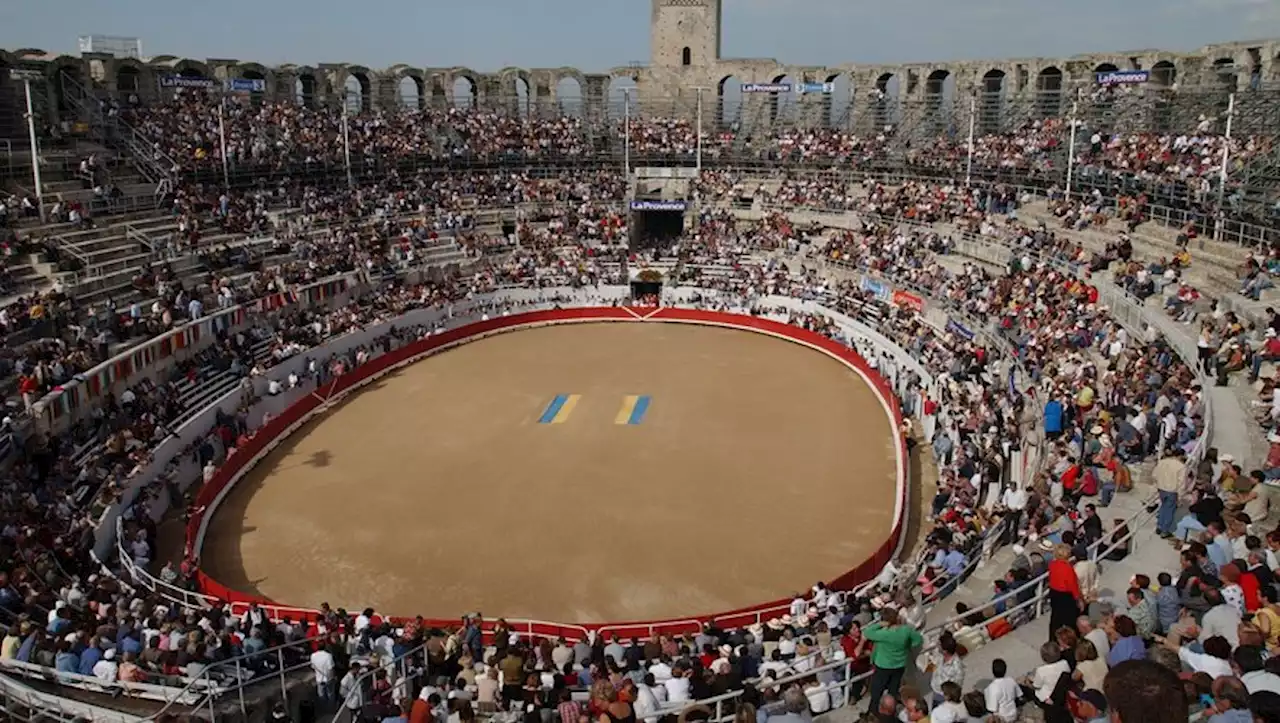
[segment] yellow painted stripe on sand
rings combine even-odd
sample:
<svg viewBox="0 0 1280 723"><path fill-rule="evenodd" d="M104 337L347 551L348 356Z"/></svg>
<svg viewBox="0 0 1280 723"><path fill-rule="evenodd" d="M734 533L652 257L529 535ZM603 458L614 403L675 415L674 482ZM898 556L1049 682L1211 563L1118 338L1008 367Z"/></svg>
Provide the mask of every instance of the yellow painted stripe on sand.
<svg viewBox="0 0 1280 723"><path fill-rule="evenodd" d="M572 412L580 400L582 395L569 395L551 423L554 424L561 424L567 421Z"/></svg>
<svg viewBox="0 0 1280 723"><path fill-rule="evenodd" d="M630 424L630 419L639 399L639 395L629 395L624 398L621 409L615 419L615 425L626 425Z"/></svg>

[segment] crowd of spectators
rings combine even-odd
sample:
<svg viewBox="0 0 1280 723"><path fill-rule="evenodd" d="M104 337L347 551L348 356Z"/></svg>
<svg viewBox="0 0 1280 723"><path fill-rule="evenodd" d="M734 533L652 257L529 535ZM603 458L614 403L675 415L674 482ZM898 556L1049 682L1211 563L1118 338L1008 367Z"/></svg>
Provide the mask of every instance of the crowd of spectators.
<svg viewBox="0 0 1280 723"><path fill-rule="evenodd" d="M1123 554L1123 521L1105 522L1100 512L1143 460L1158 456L1159 530L1187 545L1183 564L1196 572L1173 586L1197 625L1225 632L1221 599L1265 595L1259 576L1273 568L1261 482L1271 468L1247 476L1220 455L1197 473L1191 514L1174 528L1170 519L1183 493L1181 461L1203 430L1204 393L1195 374L1152 329L1136 336L1115 322L1089 285L1045 262L1103 263L1052 232L1005 218L1016 204L1009 189L910 184L898 187L790 180L766 190L745 188L728 173L702 177L698 192L713 200L760 196L766 202L863 211L859 228L813 234L778 213L748 224L720 211L705 211L697 232L673 247L681 279L707 289L706 304L748 308L766 292L820 300L855 316L873 313L879 329L916 358L937 381L930 406L906 394L907 408L935 418L936 435L927 441L941 468L929 539L917 577L845 597L816 586L785 614L752 628L644 641L558 641L494 635L492 650L477 642L473 619L448 632L327 609L320 627L266 619L265 613L187 612L103 575L87 558L93 535L84 501L110 502L139 473L179 412L176 389L214 370L250 378L341 333L424 306L445 304L501 285L582 286L620 282L626 267L625 224L605 202L617 198L624 182L615 174L531 178L521 173L389 178L384 184L341 192L294 184L182 207L180 214L250 231L266 222L270 196L294 209L276 229L291 258L241 280L214 279L203 297L166 278L152 280L159 300L151 310L166 328L179 319L341 271L393 269L447 231L481 261L472 274L445 283L389 287L328 312L288 312L258 330L224 337L165 382L145 382L119 395L70 437L36 437L6 484L4 540L12 553L0 597L7 629L1 657L115 681L169 681L243 654L319 634L310 656L321 697L352 709L403 705L406 716L498 712L514 717L656 717L668 706L748 686L739 714L745 720L821 713L848 702L839 686L846 669L872 672L870 701L879 710L882 693L898 694L907 717L929 710L942 721L1004 713L1005 697L963 697L962 628L937 641L931 694L899 687L926 601L955 587L994 529L1023 550L994 597L1048 572L1052 645L1026 691L1009 691L1015 700L1038 699L1049 717L1083 701L1099 710L1131 704L1090 661L1101 660L1127 674L1098 640L1135 658L1143 637L1157 649L1169 639L1167 628L1145 628L1167 585L1136 579L1124 602L1098 601L1097 565L1086 547L1102 540ZM333 162L332 118L293 108L243 104L240 154L267 166L302 150L317 163ZM541 123L451 110L431 123L452 153L545 153L581 130L567 121L542 135L523 126ZM208 160L208 102L190 102L128 113L188 147L165 149L175 157ZM954 247L947 227L995 236L1026 251L1005 270L942 262ZM85 334L75 346L59 342L12 362L48 385L74 372L72 354L101 359L105 340ZM867 274L936 300L962 321L941 331L911 311L886 305L846 272ZM511 239L468 234L474 200L555 206L519 219ZM136 558L153 559L157 534L141 504L174 489L172 468L133 507L126 533ZM311 379L327 378L431 329L402 329L348 355L307 365ZM221 444L192 450L205 470L249 434L245 404L213 425ZM983 144L992 158L1049 156L1053 124L1043 122L1034 141ZM370 152L396 152L398 114L360 117ZM1041 472L1014 485L1010 451L1027 441L1043 444ZM636 143L687 145L690 128L633 126ZM383 664L421 645L429 674L406 678ZM1227 653L1246 678L1261 671L1238 633ZM1222 646L1186 629L1201 647L1182 646L1185 664ZM826 143L859 143L796 137L787 153L821 152ZM793 315L789 321L834 336L839 330L822 317ZM252 658L250 672L270 673L273 657ZM1183 176L1187 150L1162 160ZM166 566L160 575L181 585L185 566ZM1079 652L1072 635L1094 641L1095 657ZM1242 607L1270 631L1264 606ZM1052 672L1081 668L1079 687ZM933 230L901 225L889 217L940 225ZM305 377L271 380L273 386L315 383ZM586 705L573 702L573 688L590 689ZM795 686L770 683L793 672L801 674ZM994 486L999 504L982 504ZM894 377L908 372L881 361ZM1148 634L1127 632L1140 620Z"/></svg>

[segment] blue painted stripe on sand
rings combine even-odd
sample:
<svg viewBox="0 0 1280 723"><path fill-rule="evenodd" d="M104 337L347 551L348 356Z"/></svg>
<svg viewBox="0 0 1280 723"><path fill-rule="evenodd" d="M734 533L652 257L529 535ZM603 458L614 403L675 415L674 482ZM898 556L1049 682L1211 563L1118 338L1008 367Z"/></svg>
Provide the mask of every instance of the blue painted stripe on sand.
<svg viewBox="0 0 1280 723"><path fill-rule="evenodd" d="M627 424L636 425L641 423L650 405L650 397L647 395L642 395L637 399Z"/></svg>
<svg viewBox="0 0 1280 723"><path fill-rule="evenodd" d="M549 404L541 416L538 420L538 424L547 424L551 423L564 405L567 400L569 395L565 394L559 394Z"/></svg>

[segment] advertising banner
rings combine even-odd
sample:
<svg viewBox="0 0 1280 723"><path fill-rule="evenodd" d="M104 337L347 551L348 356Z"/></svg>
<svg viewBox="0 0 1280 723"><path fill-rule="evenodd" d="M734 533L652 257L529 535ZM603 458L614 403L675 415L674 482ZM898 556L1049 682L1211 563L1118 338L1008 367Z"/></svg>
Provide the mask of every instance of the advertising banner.
<svg viewBox="0 0 1280 723"><path fill-rule="evenodd" d="M265 80L261 79L231 79L227 81L227 90L234 92L243 92L258 93L265 92L266 87Z"/></svg>
<svg viewBox="0 0 1280 723"><path fill-rule="evenodd" d="M948 333L952 333L971 341L975 338L975 333L965 325L950 318L948 320L945 329Z"/></svg>
<svg viewBox="0 0 1280 723"><path fill-rule="evenodd" d="M825 83L803 83L798 88L798 92L802 94L816 93L825 94L829 94L834 93L835 85L833 82L827 82Z"/></svg>
<svg viewBox="0 0 1280 723"><path fill-rule="evenodd" d="M215 81L210 79L197 77L188 77L173 75L161 76L160 82L161 86L167 88L186 88L213 89L216 85Z"/></svg>
<svg viewBox="0 0 1280 723"><path fill-rule="evenodd" d="M1097 83L1101 85L1139 84L1148 82L1150 78L1150 72L1146 70L1131 70L1129 71L1119 71L1099 72L1095 74Z"/></svg>
<svg viewBox="0 0 1280 723"><path fill-rule="evenodd" d="M864 276L861 283L861 289L873 295L878 300L885 301L889 299L892 292L891 288L886 284L879 280Z"/></svg>
<svg viewBox="0 0 1280 723"><path fill-rule="evenodd" d="M680 200L635 200L630 203L630 207L632 211L679 211L684 212L687 208L687 202Z"/></svg>
<svg viewBox="0 0 1280 723"><path fill-rule="evenodd" d="M894 290L892 297L892 303L897 306L911 309L920 313L924 308L924 301L922 297L907 291L901 290Z"/></svg>
<svg viewBox="0 0 1280 723"><path fill-rule="evenodd" d="M744 83L741 88L741 93L791 93L794 87L789 83Z"/></svg>

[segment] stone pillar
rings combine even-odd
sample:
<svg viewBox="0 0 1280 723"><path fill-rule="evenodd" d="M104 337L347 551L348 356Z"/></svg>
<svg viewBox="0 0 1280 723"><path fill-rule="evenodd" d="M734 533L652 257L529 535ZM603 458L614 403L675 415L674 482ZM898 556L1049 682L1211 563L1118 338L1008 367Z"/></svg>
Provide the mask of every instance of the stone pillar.
<svg viewBox="0 0 1280 723"><path fill-rule="evenodd" d="M604 74L591 74L585 76L582 90L583 116L584 120L598 121L607 117L607 103L609 76Z"/></svg>

